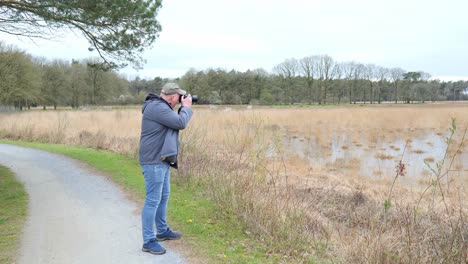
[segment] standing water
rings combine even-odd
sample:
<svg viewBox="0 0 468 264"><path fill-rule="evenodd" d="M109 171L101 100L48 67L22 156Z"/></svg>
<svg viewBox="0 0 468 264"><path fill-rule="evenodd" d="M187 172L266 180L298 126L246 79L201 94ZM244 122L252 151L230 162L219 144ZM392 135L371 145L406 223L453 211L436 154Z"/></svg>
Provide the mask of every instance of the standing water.
<svg viewBox="0 0 468 264"><path fill-rule="evenodd" d="M383 178L394 177L396 173L396 167L400 160L405 164L406 172L404 181L411 184L429 177L434 177L437 170L436 162L441 162L446 152L447 146L447 135L431 133L409 140L399 138L390 142L383 139L371 142L363 135L358 142L353 141L353 137L345 133L331 135L332 140L327 146L322 145L314 138L284 136L283 142L287 152L307 161L312 168L322 168L343 173L345 175L351 174L374 178ZM462 149L456 154L449 172L449 176L460 177L468 177L468 152ZM446 172L454 153L449 152L442 171ZM454 142L452 148L457 148L459 143Z"/></svg>

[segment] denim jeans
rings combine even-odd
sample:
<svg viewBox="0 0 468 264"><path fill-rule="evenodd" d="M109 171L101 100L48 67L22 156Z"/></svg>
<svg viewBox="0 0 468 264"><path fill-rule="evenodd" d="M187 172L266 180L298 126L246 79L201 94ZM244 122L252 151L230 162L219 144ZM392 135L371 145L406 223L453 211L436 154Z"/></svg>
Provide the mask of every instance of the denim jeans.
<svg viewBox="0 0 468 264"><path fill-rule="evenodd" d="M170 194L170 174L169 165L165 163L164 164L152 165L142 165L142 167L146 189L146 197L142 213L142 234L144 243L146 243L150 240L155 238L154 225L156 225L157 234L163 234L168 228L166 221L168 199Z"/></svg>

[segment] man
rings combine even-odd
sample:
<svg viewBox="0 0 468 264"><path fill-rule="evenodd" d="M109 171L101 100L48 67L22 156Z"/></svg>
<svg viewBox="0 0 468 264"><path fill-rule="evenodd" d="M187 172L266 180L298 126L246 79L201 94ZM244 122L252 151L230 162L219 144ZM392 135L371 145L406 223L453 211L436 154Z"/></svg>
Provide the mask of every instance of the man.
<svg viewBox="0 0 468 264"><path fill-rule="evenodd" d="M186 127L193 113L191 109L192 103L192 97L189 95L185 97L186 91L182 90L176 83L167 83L162 87L160 96L149 94L146 98L142 110L143 115L140 141L139 158L139 162L142 168L145 181L146 193L146 197L142 213L142 227L143 243L142 251L154 254L163 254L167 251L157 242L159 241L180 239L181 234L173 231L169 228L166 222L166 216L168 200L170 192L170 167L177 168L178 140L178 132ZM177 114L174 110L174 108L179 102L182 104ZM155 234L154 225L156 225L156 236Z"/></svg>

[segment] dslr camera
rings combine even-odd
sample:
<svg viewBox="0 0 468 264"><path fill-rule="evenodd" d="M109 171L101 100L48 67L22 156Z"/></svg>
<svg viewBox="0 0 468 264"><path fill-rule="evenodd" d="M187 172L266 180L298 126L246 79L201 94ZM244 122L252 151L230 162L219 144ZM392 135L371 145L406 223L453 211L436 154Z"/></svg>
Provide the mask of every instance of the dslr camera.
<svg viewBox="0 0 468 264"><path fill-rule="evenodd" d="M196 95L192 95L192 102L195 103L198 101L198 96ZM179 102L180 104L183 97L184 99L187 98L188 94L186 94L179 97Z"/></svg>

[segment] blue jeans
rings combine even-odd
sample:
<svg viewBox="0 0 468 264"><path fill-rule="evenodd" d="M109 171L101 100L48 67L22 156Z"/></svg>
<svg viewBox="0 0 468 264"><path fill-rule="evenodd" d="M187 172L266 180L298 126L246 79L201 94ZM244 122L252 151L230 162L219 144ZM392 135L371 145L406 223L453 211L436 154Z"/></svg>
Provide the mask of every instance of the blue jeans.
<svg viewBox="0 0 468 264"><path fill-rule="evenodd" d="M146 197L142 213L142 234L144 243L146 243L150 240L155 238L154 225L156 225L157 234L163 234L168 228L166 221L168 199L170 194L170 172L168 164L164 163L165 164L151 165L142 165L142 167L146 189Z"/></svg>

